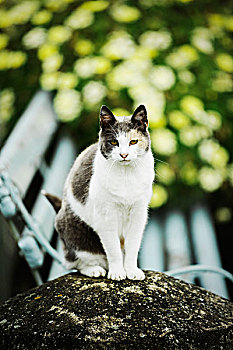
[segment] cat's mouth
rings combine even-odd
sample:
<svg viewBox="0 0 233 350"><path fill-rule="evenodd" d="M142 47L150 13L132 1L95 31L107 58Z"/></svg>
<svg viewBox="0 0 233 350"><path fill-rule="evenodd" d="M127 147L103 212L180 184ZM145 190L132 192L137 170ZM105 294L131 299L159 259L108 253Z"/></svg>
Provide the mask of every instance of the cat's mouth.
<svg viewBox="0 0 233 350"><path fill-rule="evenodd" d="M119 163L126 163L124 164L129 163L132 161L128 159L124 159L119 161L121 162Z"/></svg>

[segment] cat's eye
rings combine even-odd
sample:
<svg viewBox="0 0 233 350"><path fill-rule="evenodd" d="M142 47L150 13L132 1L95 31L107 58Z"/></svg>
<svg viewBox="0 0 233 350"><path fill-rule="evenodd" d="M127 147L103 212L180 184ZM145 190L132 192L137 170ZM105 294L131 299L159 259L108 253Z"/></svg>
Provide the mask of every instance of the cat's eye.
<svg viewBox="0 0 233 350"><path fill-rule="evenodd" d="M118 141L116 140L112 140L110 141L111 145L116 146L118 145Z"/></svg>
<svg viewBox="0 0 233 350"><path fill-rule="evenodd" d="M131 145L134 145L138 143L138 140L132 140L128 143Z"/></svg>

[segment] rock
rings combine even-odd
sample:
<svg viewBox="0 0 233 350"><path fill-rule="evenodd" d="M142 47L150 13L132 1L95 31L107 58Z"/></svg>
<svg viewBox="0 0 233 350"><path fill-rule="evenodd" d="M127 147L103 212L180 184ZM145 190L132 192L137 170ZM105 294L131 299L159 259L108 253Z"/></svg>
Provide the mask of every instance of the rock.
<svg viewBox="0 0 233 350"><path fill-rule="evenodd" d="M225 349L233 349L233 303L201 288L170 277L162 273L147 271L145 281L134 281L126 280L118 282L101 278L97 279L85 277L78 274L68 274L8 300L0 306L0 348L5 350L24 349L119 349L180 349Z"/></svg>

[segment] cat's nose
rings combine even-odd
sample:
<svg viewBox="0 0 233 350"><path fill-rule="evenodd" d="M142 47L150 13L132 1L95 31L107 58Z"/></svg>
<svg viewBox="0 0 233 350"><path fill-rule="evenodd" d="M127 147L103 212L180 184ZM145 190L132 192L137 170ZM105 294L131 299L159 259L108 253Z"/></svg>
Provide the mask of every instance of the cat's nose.
<svg viewBox="0 0 233 350"><path fill-rule="evenodd" d="M120 154L120 156L124 159L126 159L128 155L129 154Z"/></svg>

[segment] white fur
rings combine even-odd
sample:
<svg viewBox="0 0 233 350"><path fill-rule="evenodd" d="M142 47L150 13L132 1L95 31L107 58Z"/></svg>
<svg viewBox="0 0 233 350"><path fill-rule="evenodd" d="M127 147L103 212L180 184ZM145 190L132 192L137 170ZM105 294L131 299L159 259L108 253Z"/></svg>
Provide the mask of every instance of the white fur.
<svg viewBox="0 0 233 350"><path fill-rule="evenodd" d="M77 251L76 254L76 261L72 262L64 261L64 265L68 270L75 269L73 268L78 269L81 273L90 277L95 277L104 276L106 275L106 271L108 267L106 256L102 254L94 254L87 252L81 251Z"/></svg>
<svg viewBox="0 0 233 350"><path fill-rule="evenodd" d="M77 215L97 232L103 245L107 258L107 262L105 256L81 252L77 252L77 256L79 263L75 265L84 274L97 277L104 274L105 269L108 269L108 278L119 280L126 278L133 279L144 279L144 273L137 266L137 258L143 233L147 219L147 209L152 193L152 185L154 177L154 162L152 154L150 150L143 153L139 145L129 146L129 141L125 135L118 136L119 146L115 148L112 155L112 159L107 160L98 149L94 163L94 172L90 182L88 201L83 205L73 196L70 179L72 175L72 170L67 180L65 188L66 199L69 203L73 212ZM119 153L128 153L127 161L123 161ZM124 237L124 248L122 252L120 244L120 238Z"/></svg>

